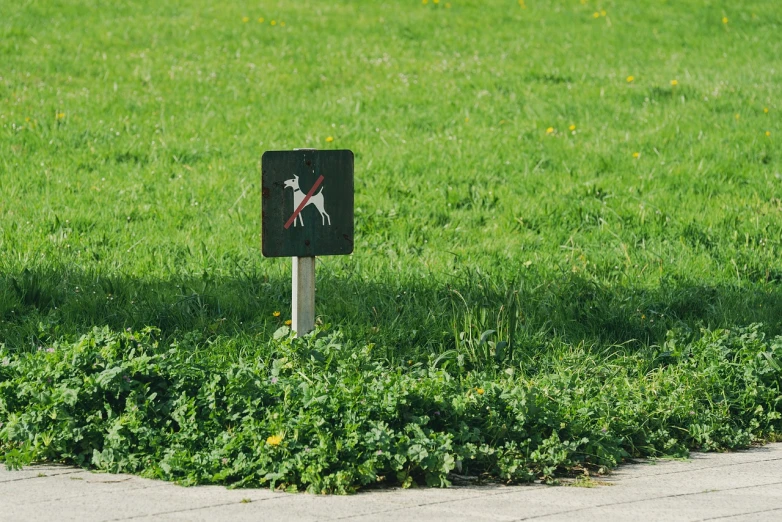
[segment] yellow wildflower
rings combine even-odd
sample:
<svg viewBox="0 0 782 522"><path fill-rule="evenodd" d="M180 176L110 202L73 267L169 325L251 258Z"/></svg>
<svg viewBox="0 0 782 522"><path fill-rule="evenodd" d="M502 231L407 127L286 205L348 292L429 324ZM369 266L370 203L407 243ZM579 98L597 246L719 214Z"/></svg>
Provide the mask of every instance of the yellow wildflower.
<svg viewBox="0 0 782 522"><path fill-rule="evenodd" d="M740 114L738 113L737 112L734 116L736 120L739 120L740 118Z"/></svg>
<svg viewBox="0 0 782 522"><path fill-rule="evenodd" d="M465 117L465 123L469 122L469 117Z"/></svg>
<svg viewBox="0 0 782 522"><path fill-rule="evenodd" d="M729 23L728 22L728 17L723 17L722 19L722 23L725 24Z"/></svg>
<svg viewBox="0 0 782 522"><path fill-rule="evenodd" d="M277 24L276 20L271 20L270 25L274 26L278 25Z"/></svg>
<svg viewBox="0 0 782 522"><path fill-rule="evenodd" d="M422 0L422 4L428 4L428 0Z"/></svg>
<svg viewBox="0 0 782 522"><path fill-rule="evenodd" d="M61 120L64 119L65 115L65 113L60 112L56 114L56 118L57 120Z"/></svg>
<svg viewBox="0 0 782 522"><path fill-rule="evenodd" d="M260 23L264 23L265 19L263 17L259 17L261 18L258 18L258 22Z"/></svg>
<svg viewBox="0 0 782 522"><path fill-rule="evenodd" d="M475 390L477 394L482 395L484 394L484 389L479 387L478 386Z"/></svg>
<svg viewBox="0 0 782 522"><path fill-rule="evenodd" d="M628 83L632 83L634 80L635 79L634 76L631 75L627 77L626 80Z"/></svg>
<svg viewBox="0 0 782 522"><path fill-rule="evenodd" d="M600 14L599 12L594 12L592 16L596 19L597 18L599 18Z"/></svg>
<svg viewBox="0 0 782 522"><path fill-rule="evenodd" d="M770 137L771 133L770 131L766 131L765 134L768 137Z"/></svg>
<svg viewBox="0 0 782 522"><path fill-rule="evenodd" d="M273 436L269 436L266 440L267 444L272 445L270 446L275 446L279 445L282 441L283 439L282 435L271 435Z"/></svg>
<svg viewBox="0 0 782 522"><path fill-rule="evenodd" d="M280 311L274 311L272 315L275 317L279 317L281 315Z"/></svg>
<svg viewBox="0 0 782 522"><path fill-rule="evenodd" d="M678 85L678 81L675 79L674 79L670 81L670 85L672 86L676 86Z"/></svg>
<svg viewBox="0 0 782 522"><path fill-rule="evenodd" d="M768 114L769 113L769 109L768 108L764 108L763 110L765 114Z"/></svg>
<svg viewBox="0 0 782 522"><path fill-rule="evenodd" d="M242 18L242 22L245 23L249 22L249 17L245 16Z"/></svg>
<svg viewBox="0 0 782 522"><path fill-rule="evenodd" d="M640 152L633 152L632 157L636 159L640 157Z"/></svg>
<svg viewBox="0 0 782 522"><path fill-rule="evenodd" d="M291 320L287 320L283 323L287 326L289 326L293 323L292 322Z"/></svg>
<svg viewBox="0 0 782 522"><path fill-rule="evenodd" d="M331 136L327 136L329 137L326 137L325 141L329 143L333 142L334 140L335 139Z"/></svg>
<svg viewBox="0 0 782 522"><path fill-rule="evenodd" d="M575 124L571 124L568 128L570 131L574 131L576 130L576 126Z"/></svg>
<svg viewBox="0 0 782 522"><path fill-rule="evenodd" d="M286 23L283 21L281 21L280 24L281 27L285 27Z"/></svg>
<svg viewBox="0 0 782 522"><path fill-rule="evenodd" d="M451 7L451 3L446 3L445 6L446 8L450 9Z"/></svg>
<svg viewBox="0 0 782 522"><path fill-rule="evenodd" d="M433 0L434 5L435 4L439 4L439 1L441 0Z"/></svg>
<svg viewBox="0 0 782 522"><path fill-rule="evenodd" d="M607 14L608 13L604 10L601 10L600 13L601 16L605 17Z"/></svg>
<svg viewBox="0 0 782 522"><path fill-rule="evenodd" d="M554 133L555 131L556 130L552 127L550 127L546 129L546 134L549 135Z"/></svg>

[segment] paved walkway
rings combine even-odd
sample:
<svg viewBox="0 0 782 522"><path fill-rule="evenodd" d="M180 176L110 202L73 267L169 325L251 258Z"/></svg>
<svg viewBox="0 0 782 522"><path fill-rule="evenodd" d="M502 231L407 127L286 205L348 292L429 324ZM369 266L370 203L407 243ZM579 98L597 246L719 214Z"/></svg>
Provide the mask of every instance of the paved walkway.
<svg viewBox="0 0 782 522"><path fill-rule="evenodd" d="M125 475L98 474L63 466L32 466L20 471L10 471L0 468L0 521L48 520L111 521L138 520L143 521L226 520L234 521L337 520L364 521L510 521L533 520L556 521L673 520L782 521L782 443L741 452L724 454L693 454L690 461L644 462L622 466L595 487L504 486L456 487L442 490L428 489L374 491L351 496L322 496L278 493L265 490L230 490L215 486L184 488L173 484Z"/></svg>

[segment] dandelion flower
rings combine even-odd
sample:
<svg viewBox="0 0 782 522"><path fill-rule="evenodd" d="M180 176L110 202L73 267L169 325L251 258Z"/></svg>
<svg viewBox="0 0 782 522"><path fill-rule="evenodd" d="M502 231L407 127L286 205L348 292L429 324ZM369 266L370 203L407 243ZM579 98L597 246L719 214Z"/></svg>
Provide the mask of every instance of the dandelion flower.
<svg viewBox="0 0 782 522"><path fill-rule="evenodd" d="M439 4L439 1L441 0L433 0L434 5L435 4Z"/></svg>
<svg viewBox="0 0 782 522"><path fill-rule="evenodd" d="M476 393L480 395L483 395L485 391L484 390L483 388L478 387L476 388L475 389Z"/></svg>
<svg viewBox="0 0 782 522"><path fill-rule="evenodd" d="M451 3L446 3L445 6L446 8L450 9L451 7Z"/></svg>
<svg viewBox="0 0 782 522"><path fill-rule="evenodd" d="M329 137L326 137L325 141L329 143L333 142L334 140L335 139L331 136L327 136Z"/></svg>
<svg viewBox="0 0 782 522"><path fill-rule="evenodd" d="M600 13L601 16L605 17L607 14L608 13L604 10L601 10Z"/></svg>
<svg viewBox="0 0 782 522"><path fill-rule="evenodd" d="M740 118L740 114L738 113L737 112L734 116L736 120L739 120Z"/></svg>
<svg viewBox="0 0 782 522"><path fill-rule="evenodd" d="M428 4L428 0L422 0L422 4Z"/></svg>
<svg viewBox="0 0 782 522"><path fill-rule="evenodd" d="M279 312L281 311L274 311L272 315L275 317L279 317L281 313Z"/></svg>
<svg viewBox="0 0 782 522"><path fill-rule="evenodd" d="M281 27L285 27L286 23L283 21L281 21L280 24Z"/></svg>
<svg viewBox="0 0 782 522"><path fill-rule="evenodd" d="M598 12L594 12L592 16L596 19L600 17L600 13Z"/></svg>
<svg viewBox="0 0 782 522"><path fill-rule="evenodd" d="M636 159L640 157L640 152L633 152L632 157Z"/></svg>
<svg viewBox="0 0 782 522"><path fill-rule="evenodd" d="M670 85L673 86L677 86L678 84L678 80L674 79L670 81Z"/></svg>
<svg viewBox="0 0 782 522"><path fill-rule="evenodd" d="M465 117L465 123L469 122L469 117Z"/></svg>
<svg viewBox="0 0 782 522"><path fill-rule="evenodd" d="M249 17L245 16L242 18L242 22L245 23L249 22Z"/></svg>
<svg viewBox="0 0 782 522"><path fill-rule="evenodd" d="M274 26L278 25L277 24L276 20L271 20L270 25Z"/></svg>
<svg viewBox="0 0 782 522"><path fill-rule="evenodd" d="M264 23L265 21L266 20L262 17L260 17L259 19L258 17L258 22L260 23Z"/></svg>
<svg viewBox="0 0 782 522"><path fill-rule="evenodd" d="M728 17L723 17L722 19L722 23L725 24L727 24L729 20L728 21Z"/></svg>
<svg viewBox="0 0 782 522"><path fill-rule="evenodd" d="M571 124L568 128L570 131L574 131L576 130L576 126L575 124Z"/></svg>
<svg viewBox="0 0 782 522"><path fill-rule="evenodd" d="M765 134L768 137L770 137L771 133L770 131L766 131Z"/></svg>
<svg viewBox="0 0 782 522"><path fill-rule="evenodd" d="M631 75L627 77L626 80L628 83L632 83L634 80L635 79L634 76Z"/></svg>
<svg viewBox="0 0 782 522"><path fill-rule="evenodd" d="M281 435L271 435L273 436L269 436L266 440L267 444L271 445L272 446L277 446L282 442L283 438Z"/></svg>
<svg viewBox="0 0 782 522"><path fill-rule="evenodd" d="M64 118L66 113L60 112L56 114L56 119L59 120L65 119Z"/></svg>
<svg viewBox="0 0 782 522"><path fill-rule="evenodd" d="M769 109L767 107L763 109L764 113L767 114L769 113Z"/></svg>
<svg viewBox="0 0 782 522"><path fill-rule="evenodd" d="M287 320L283 323L287 326L289 326L293 323L292 322L291 320Z"/></svg>
<svg viewBox="0 0 782 522"><path fill-rule="evenodd" d="M556 130L552 127L550 127L546 129L546 134L549 135L554 133L555 131Z"/></svg>

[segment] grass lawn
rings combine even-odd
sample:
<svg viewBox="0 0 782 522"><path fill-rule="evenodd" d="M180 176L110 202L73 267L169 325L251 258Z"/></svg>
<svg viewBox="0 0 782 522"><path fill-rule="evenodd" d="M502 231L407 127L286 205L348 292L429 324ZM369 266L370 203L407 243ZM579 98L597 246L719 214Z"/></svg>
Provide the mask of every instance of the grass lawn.
<svg viewBox="0 0 782 522"><path fill-rule="evenodd" d="M451 472L510 482L554 479L558 474L610 467L629 455L684 455L688 450L733 448L779 437L782 423L782 101L782 13L776 0L643 2L451 0L292 2L0 0L0 459L13 466L45 458L175 480L347 492L373 483L447 485ZM260 160L262 152L300 147L351 149L355 154L356 243L352 256L318 258L318 334L292 340L284 324L290 314L290 260L261 257Z"/></svg>

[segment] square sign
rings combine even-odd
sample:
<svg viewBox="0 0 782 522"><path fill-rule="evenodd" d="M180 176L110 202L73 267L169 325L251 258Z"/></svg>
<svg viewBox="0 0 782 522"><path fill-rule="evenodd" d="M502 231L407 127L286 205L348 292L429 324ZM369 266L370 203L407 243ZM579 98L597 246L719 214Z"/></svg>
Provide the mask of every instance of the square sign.
<svg viewBox="0 0 782 522"><path fill-rule="evenodd" d="M346 255L353 252L354 217L354 188L353 184L354 156L350 150L317 150L303 149L291 151L266 151L262 158L262 252L265 257L307 257L329 255Z"/></svg>

